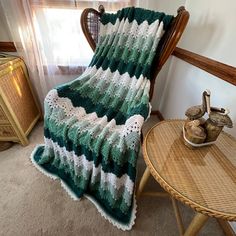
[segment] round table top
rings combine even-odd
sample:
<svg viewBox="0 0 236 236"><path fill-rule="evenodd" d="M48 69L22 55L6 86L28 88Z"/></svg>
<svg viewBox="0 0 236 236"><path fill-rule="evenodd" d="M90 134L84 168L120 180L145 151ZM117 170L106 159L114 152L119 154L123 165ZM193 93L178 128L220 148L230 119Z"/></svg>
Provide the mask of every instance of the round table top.
<svg viewBox="0 0 236 236"><path fill-rule="evenodd" d="M164 121L159 123L150 129L144 140L143 149L144 159L151 173L161 186L174 197L193 208L197 211L210 216L232 221L236 219L236 139L222 131L215 144L194 149L190 149L184 144L184 140L182 135L182 131L184 120L173 120L171 121Z"/></svg>

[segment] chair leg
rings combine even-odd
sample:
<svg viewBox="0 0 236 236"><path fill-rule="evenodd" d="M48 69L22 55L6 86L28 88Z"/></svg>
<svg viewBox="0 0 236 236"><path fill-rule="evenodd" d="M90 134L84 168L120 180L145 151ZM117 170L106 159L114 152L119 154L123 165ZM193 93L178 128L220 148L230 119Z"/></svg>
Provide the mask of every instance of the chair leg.
<svg viewBox="0 0 236 236"><path fill-rule="evenodd" d="M136 196L138 200L140 196L150 176L150 172L147 166L145 170L145 171L140 181L137 191Z"/></svg>

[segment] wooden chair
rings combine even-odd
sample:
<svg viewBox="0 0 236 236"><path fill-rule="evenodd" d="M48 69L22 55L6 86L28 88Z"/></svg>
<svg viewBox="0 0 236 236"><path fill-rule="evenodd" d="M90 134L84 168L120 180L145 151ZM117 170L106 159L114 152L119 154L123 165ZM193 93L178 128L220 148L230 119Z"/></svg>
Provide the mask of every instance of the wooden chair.
<svg viewBox="0 0 236 236"><path fill-rule="evenodd" d="M155 80L162 67L174 50L187 24L189 18L189 14L182 5L177 12L177 16L173 18L170 27L166 31L163 36L158 46L156 56L153 64L151 84L150 91L150 102L153 95ZM87 40L93 51L95 50L98 41L99 25L99 20L101 16L105 11L104 7L100 4L98 11L92 8L87 8L82 12L81 19L81 24L83 32ZM158 119L163 120L164 119L160 112L157 110Z"/></svg>

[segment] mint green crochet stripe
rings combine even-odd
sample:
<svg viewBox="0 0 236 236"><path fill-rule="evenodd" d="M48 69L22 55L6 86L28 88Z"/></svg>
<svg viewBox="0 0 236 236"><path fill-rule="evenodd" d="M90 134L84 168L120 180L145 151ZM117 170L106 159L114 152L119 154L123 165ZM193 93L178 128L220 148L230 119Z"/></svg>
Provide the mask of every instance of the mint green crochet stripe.
<svg viewBox="0 0 236 236"><path fill-rule="evenodd" d="M90 87L81 87L79 90L81 97L90 101L89 106L93 105L99 108L99 105L102 105L103 107L110 106L110 112L112 108L114 114L115 113L116 113L120 115L122 114L127 120L127 114L130 114L130 116L135 114L139 114L139 109L142 108L148 109L147 105L149 100L149 96L144 94L143 95L141 90L135 95L136 94L132 92L132 90L128 92L129 100L128 102L124 97L117 95L116 97L115 93L115 89L110 90L109 89L110 93L107 91L103 93L97 89L94 89ZM118 124L122 124L119 119L115 118L117 123ZM72 95L72 92L76 94L76 92L71 89L70 91ZM141 99L138 103L137 99ZM89 107L87 105L86 111ZM71 100L73 101L73 97ZM100 116L99 113L98 116ZM122 94L124 93L119 93Z"/></svg>
<svg viewBox="0 0 236 236"><path fill-rule="evenodd" d="M155 49L153 46L153 42L155 42L154 37L141 37L137 38L129 37L121 35L117 35L112 39L114 40L109 40L111 36L106 36L107 38L105 41L100 44L99 44L96 56L102 56L106 55L106 50L110 49L109 50L108 57L112 58L112 50L116 55L118 50L119 51L125 51L125 52L129 51L130 53L131 54L126 54L127 56L131 55L135 55L137 50L141 50L144 55L149 55L150 52L153 57L155 54ZM126 41L124 40L128 40L129 41L125 43L121 43L121 41ZM128 57L124 57L123 60L127 59L131 59ZM158 38L157 41L159 40ZM144 61L139 61L142 62Z"/></svg>
<svg viewBox="0 0 236 236"><path fill-rule="evenodd" d="M108 190L105 189L105 190L101 188L99 183L90 185L90 190L91 188L93 192L99 193L100 197L109 204L111 208L119 208L122 213L126 214L130 208L130 205L127 205L123 194L123 199L122 197L118 198L119 197L113 198L113 197L112 193ZM132 197L130 200L131 203L132 199Z"/></svg>
<svg viewBox="0 0 236 236"><path fill-rule="evenodd" d="M52 152L54 152L54 158L52 164L55 167L59 169L63 170L70 175L74 182L74 183L77 187L82 189L87 187L87 185L96 185L96 186L100 185L100 189L101 188L105 191L109 192L109 193L111 197L109 197L109 202L111 205L115 205L115 198L121 198L121 193L124 193L124 199L123 199L126 203L131 201L130 200L132 199L132 195L126 190L124 186L117 190L113 185L108 182L103 182L98 174L95 178L94 176L94 182L90 182L90 176L92 172L92 170L86 170L86 167L84 166L77 167L74 163L65 156L60 156L60 154L51 149ZM61 158L62 159L66 160L63 162L61 162ZM50 159L50 157L46 156L48 157L42 157L45 158Z"/></svg>
<svg viewBox="0 0 236 236"><path fill-rule="evenodd" d="M125 45L123 46L119 46L111 45L109 48L108 46L102 47L104 46L98 47L98 52L94 57L92 62L91 65L95 65L97 61L104 57L105 58L106 57L111 62L114 60L120 60L126 63L135 63L143 65L143 67L147 66L151 66L152 60L155 55L155 53L152 47L146 47L143 51L141 47L144 47L145 40L144 38L142 42L140 39L140 44L138 45L134 45L137 47L131 49ZM153 47L156 48L154 45Z"/></svg>
<svg viewBox="0 0 236 236"><path fill-rule="evenodd" d="M98 137L91 138L91 134L88 130L87 132L80 133L81 139L78 144L86 146L90 150L98 155L100 151L101 145L103 146L102 152L104 156L103 161L104 164L109 164L109 156L107 152L106 147L110 147L110 143L106 140L104 140L105 132L103 131L101 135L97 136ZM52 136L60 138L61 136L62 138L64 133L68 132L67 129L68 122L63 123L57 126L58 120L54 119L56 120L50 120L50 124L49 126L47 121L44 127L49 129ZM116 139L118 140L113 140L115 141L112 148L109 152L111 153L109 154L114 156L113 157L114 164L121 166L124 164L123 159L119 158L118 157L123 154L119 147L118 149L116 142L120 139ZM78 126L74 126L74 127L70 129L70 133L68 134L68 138L72 139L75 136L72 134L78 133ZM130 155L129 159L126 161L129 163L134 167L136 163L135 155ZM60 132L56 131L55 128L60 128ZM81 125L80 129L82 129L84 125ZM93 148L92 144L94 144Z"/></svg>
<svg viewBox="0 0 236 236"><path fill-rule="evenodd" d="M103 94L96 102L91 100L89 94L81 94L78 91L71 89L71 85L65 85L64 88L58 88L57 90L59 97L66 97L70 99L74 107L84 107L87 113L97 112L96 113L98 117L100 117L107 116L109 121L113 119L115 119L117 125L124 124L127 119L132 116L136 114L139 114L144 117L145 120L148 115L149 106L148 103L148 99L146 104L140 103L136 100L130 102L130 105L133 104L132 107L129 108L126 113L124 113L120 112L122 105L123 107L123 102L121 99L120 101L115 108L111 107L111 105L112 101L111 101L105 105L101 104L100 98L102 101L103 97ZM109 109L106 108L110 105ZM113 90L110 92L114 92L114 88Z"/></svg>
<svg viewBox="0 0 236 236"><path fill-rule="evenodd" d="M149 99L149 88L150 84L146 78L143 82L144 90L140 91L140 87L137 87L138 80L133 77L132 80L129 76L130 81L126 84L122 84L112 78L107 79L100 79L100 73L98 77L96 73L90 77L88 75L85 80L79 80L74 82L70 84L70 88L77 91L84 97L89 97L94 104L103 104L101 105L112 107L113 109L117 109L117 106L121 100L122 102L122 106L120 106L118 111L125 115L129 111L135 108L137 103L136 100L140 104L144 105L148 103ZM103 71L103 75L105 75L107 71ZM126 83L127 79L123 82ZM96 85L94 88L94 83Z"/></svg>
<svg viewBox="0 0 236 236"><path fill-rule="evenodd" d="M78 187L80 186L86 185L86 181L86 180L82 175L78 177L76 177L76 181L81 182L85 183L84 184L80 184L76 186L74 182L73 183L70 181L69 187L81 189L84 193L88 193L90 195L92 192L92 196L95 196L95 199L99 197L99 202L107 208L108 208L109 205L110 207L114 213L114 217L115 215L116 217L122 213L122 214L126 215L126 218L130 213L131 205L126 204L124 196L123 196L119 198L113 198L113 196L111 192L107 189L102 189L100 185L100 183L94 183L87 182L88 183L86 187L87 191L84 191L83 188ZM56 168L58 171L58 173L64 172L67 176L72 176L69 174L73 174L69 168L68 170L69 166L65 166L62 169ZM42 168L46 167L42 164L38 162L38 163ZM51 164L50 166L54 168L55 166ZM37 151L35 157L38 158L37 155ZM74 176L70 179L74 180ZM68 184L66 180L64 179L67 185ZM132 201L130 201L130 204L132 204ZM70 185L72 184L73 186Z"/></svg>
<svg viewBox="0 0 236 236"><path fill-rule="evenodd" d="M130 207L126 204L131 201L132 197L132 196L125 187L126 186L123 186L118 190L111 184L108 182L103 182L99 174L95 177L93 177L93 182L90 181L90 177L92 173L92 170L88 170L83 166L77 167L72 160L68 160L66 156L60 156L60 154L56 152L54 152L54 156L53 160L52 165L57 168L65 171L65 173L69 174L73 180L75 185L79 188L84 189L89 185L93 190L98 190L103 198L107 200L112 207L118 207L114 204L116 204L116 200L121 201L123 206L121 207L122 211L126 212L129 208ZM104 192L110 196L108 198L104 197ZM61 162L61 159L67 160L65 162ZM43 157L46 158L50 159L50 157ZM53 152L53 148L51 151ZM122 198L122 194L124 194L123 196Z"/></svg>
<svg viewBox="0 0 236 236"><path fill-rule="evenodd" d="M103 157L103 162L107 164L109 163L109 159L109 155L113 156L113 161L118 165L123 165L124 163L122 162L123 158L117 158L123 154L121 150L126 147L118 146L125 143L120 143L120 139L117 134L112 134L108 135L109 131L105 128L102 129L98 126L94 127L94 124L86 121L77 122L76 118L71 118L65 117L63 109L58 108L58 112L62 115L60 121L57 117L53 117L49 115L45 116L45 125L44 123L45 129L50 129L50 134L56 136L54 137L68 138L72 140L77 136L77 142L76 146L83 145L98 155L101 150L101 144L104 149L102 149ZM135 153L131 154L130 152L130 158L126 161L135 167L136 163ZM109 147L113 140L112 148L109 152L109 154L106 152L105 147ZM107 136L114 137L111 141L106 138ZM86 128L91 127L88 131L82 131L86 126ZM68 130L68 126L71 125L69 133ZM93 128L97 129L96 133ZM82 130L79 134L78 130Z"/></svg>
<svg viewBox="0 0 236 236"><path fill-rule="evenodd" d="M89 97L91 101L95 104L101 104L105 106L109 106L109 107L114 109L116 112L120 112L126 115L128 111L133 109L137 106L137 102L140 105L146 105L149 100L149 94L147 93L142 94L142 91L137 92L137 90L133 88L128 89L123 87L119 87L113 86L112 81L106 89L102 86L104 82L100 81L96 87L93 87L93 83L81 83L81 86L76 85L76 87L75 88L72 84L70 89L79 91L80 95L85 98ZM122 105L120 105L121 103L122 101ZM93 79L96 80L96 78Z"/></svg>
<svg viewBox="0 0 236 236"><path fill-rule="evenodd" d="M146 53L144 54L151 53L155 55L155 49L153 46L152 48L153 42L160 40L154 36L149 36L145 35L138 38L135 38L135 37L131 35L127 35L126 33L122 33L118 34L113 33L113 34L108 35L101 37L99 42L98 45L98 50L96 51L96 55L101 55L102 57L105 53L104 48L106 49L111 47L113 48L108 51L114 51L115 47L117 49L115 50L122 49L129 50L132 52L131 55L136 53L136 50L141 50ZM151 47L151 52L150 50ZM126 58L129 59L131 58Z"/></svg>
<svg viewBox="0 0 236 236"><path fill-rule="evenodd" d="M115 42L112 42L112 45L106 45L104 42L104 45L98 45L96 52L90 65L95 65L99 60L103 60L103 58L107 58L108 60L108 64L113 62L114 60L120 62L118 63L122 63L122 61L127 64L128 63L135 63L136 65L141 64L144 68L149 66L150 67L155 54L156 47L159 41L159 39L153 40L153 38L149 38L147 39L143 38L139 38L134 41L136 42L130 42L133 43L133 47L127 46L126 44L122 45L116 45Z"/></svg>

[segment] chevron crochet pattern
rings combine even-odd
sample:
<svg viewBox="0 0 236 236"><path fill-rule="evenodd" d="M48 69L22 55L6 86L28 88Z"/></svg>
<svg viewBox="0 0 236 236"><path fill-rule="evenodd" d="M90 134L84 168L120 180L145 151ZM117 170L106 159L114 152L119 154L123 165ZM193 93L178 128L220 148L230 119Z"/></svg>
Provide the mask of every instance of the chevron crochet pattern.
<svg viewBox="0 0 236 236"><path fill-rule="evenodd" d="M143 122L148 118L150 110L149 100L150 78L151 68L158 44L166 28L173 18L162 13L132 7L123 9L114 14L104 13L101 18L99 40L94 56L88 68L80 77L69 83L61 85L49 92L45 99L45 106L44 129L45 144L36 147L31 156L32 161L38 169L47 175L55 179L59 178L62 184L74 199L79 199L85 196L93 202L103 216L120 229L127 230L131 229L135 219L136 207L134 192L136 173L136 164L140 146L140 135Z"/></svg>

